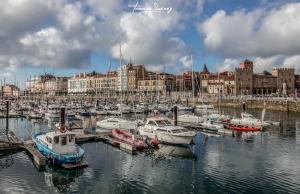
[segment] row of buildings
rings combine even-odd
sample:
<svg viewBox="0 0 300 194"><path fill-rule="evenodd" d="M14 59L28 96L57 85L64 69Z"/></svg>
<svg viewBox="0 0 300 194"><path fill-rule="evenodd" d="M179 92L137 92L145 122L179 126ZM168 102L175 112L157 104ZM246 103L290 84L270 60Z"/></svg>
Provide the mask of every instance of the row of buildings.
<svg viewBox="0 0 300 194"><path fill-rule="evenodd" d="M76 94L97 95L111 95L123 93L127 93L138 94L142 93L147 94L154 94L169 95L173 93L185 93L223 95L291 95L300 95L300 76L295 74L294 68L276 68L269 72L265 71L261 73L254 73L253 68L253 62L247 59L241 62L240 66L233 71L229 71L214 73L210 72L205 64L201 72L196 72L186 71L179 75L162 72L156 72L148 71L144 65L138 65L128 64L121 67L116 71L111 71L104 74L95 72L87 73L80 73L76 74L71 77L58 77L48 74L28 78L26 82L26 88L25 93L36 94L59 95L72 95ZM6 95L13 95L13 93L6 93ZM13 87L9 85L5 88L8 91L7 87Z"/></svg>
<svg viewBox="0 0 300 194"><path fill-rule="evenodd" d="M292 68L276 68L269 72L265 71L260 73L254 73L253 68L253 62L247 59L241 63L238 69L237 67L233 72L211 73L207 70L206 65L200 74L201 78L201 89L203 93L217 94L240 95L284 95L282 96L291 95L299 95L300 91L300 82L299 75L295 75L295 70Z"/></svg>

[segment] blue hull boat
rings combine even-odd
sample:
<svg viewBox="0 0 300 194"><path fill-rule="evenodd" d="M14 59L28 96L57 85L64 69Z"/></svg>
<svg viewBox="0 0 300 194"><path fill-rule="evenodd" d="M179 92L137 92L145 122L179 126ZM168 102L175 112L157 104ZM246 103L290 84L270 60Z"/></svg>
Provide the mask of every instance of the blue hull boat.
<svg viewBox="0 0 300 194"><path fill-rule="evenodd" d="M37 148L46 158L51 160L56 164L72 164L81 162L83 159L84 154L84 150L80 147L75 144L75 134L73 133L62 133L51 132L47 133L40 133L34 134L32 138ZM65 153L60 153L52 149L56 149L60 151L61 151L65 149ZM62 138L63 140L60 139ZM69 152L67 151L70 150Z"/></svg>

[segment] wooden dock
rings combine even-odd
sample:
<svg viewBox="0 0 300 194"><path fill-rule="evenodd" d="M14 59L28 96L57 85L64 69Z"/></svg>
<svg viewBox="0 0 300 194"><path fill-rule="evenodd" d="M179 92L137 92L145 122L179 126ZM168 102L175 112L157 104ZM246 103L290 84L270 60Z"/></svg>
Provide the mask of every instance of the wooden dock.
<svg viewBox="0 0 300 194"><path fill-rule="evenodd" d="M132 155L136 154L136 147L130 144L116 140L113 139L110 135L104 134L79 134L75 137L76 143L83 143L90 142L101 141L114 147L116 147L123 151Z"/></svg>
<svg viewBox="0 0 300 194"><path fill-rule="evenodd" d="M18 145L21 148L25 149L29 155L30 155L33 160L34 163L38 169L39 169L43 168L46 164L46 157L41 154L34 146L34 144L32 140L26 141L25 142L21 140L17 137L13 131L9 131L9 133L8 137L9 141L13 143Z"/></svg>
<svg viewBox="0 0 300 194"><path fill-rule="evenodd" d="M35 146L33 141L31 140L23 141L18 138L13 131L9 131L8 136L8 141L0 141L0 151L4 152L5 151L9 152L14 151L25 150L27 154L31 157L34 164L39 170L44 168L46 164L47 165L51 165L51 161L47 161L49 160L40 152L38 150ZM80 133L75 136L76 143L83 144L83 143L99 141L106 143L118 148L123 151L130 154L136 154L136 147L133 145L113 139L112 137L106 134L86 134L82 133L81 135ZM66 164L60 166L64 168L69 169L80 168L88 166L88 163L85 161L83 161L77 164L70 164L72 165Z"/></svg>
<svg viewBox="0 0 300 194"><path fill-rule="evenodd" d="M0 152L11 152L20 150L20 145L18 144L11 143L7 141L0 141Z"/></svg>
<svg viewBox="0 0 300 194"><path fill-rule="evenodd" d="M34 146L34 144L28 143L27 143L23 145L23 147L31 156L35 165L39 168L37 169L43 168L46 164L46 157L41 154Z"/></svg>

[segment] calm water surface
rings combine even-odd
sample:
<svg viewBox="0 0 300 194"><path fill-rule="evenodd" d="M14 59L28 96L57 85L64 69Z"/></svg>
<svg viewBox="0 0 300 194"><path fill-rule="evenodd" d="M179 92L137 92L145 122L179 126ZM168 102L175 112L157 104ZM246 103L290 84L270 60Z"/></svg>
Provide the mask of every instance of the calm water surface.
<svg viewBox="0 0 300 194"><path fill-rule="evenodd" d="M300 122L300 114L276 112L267 112L266 119L282 121L282 126L272 128L261 136L256 137L254 142L245 142L229 137L220 137L206 138L199 133L196 138L195 145L189 148L172 146L164 146L158 151L151 153L140 153L134 157L103 143L90 143L82 145L86 153L85 158L89 164L88 168L72 171L64 171L47 167L44 171L38 171L32 163L28 156L23 152L0 156L0 193L111 193L180 193L184 194L189 193L300 193ZM14 130L16 134L24 139L29 139L32 130L47 130L47 125L29 122L25 119L11 119L10 124L10 129ZM234 115L239 115L240 111L233 109L227 109L223 112ZM260 111L248 111L260 118ZM95 123L95 119L84 121L88 124ZM0 125L4 126L5 121L0 119Z"/></svg>

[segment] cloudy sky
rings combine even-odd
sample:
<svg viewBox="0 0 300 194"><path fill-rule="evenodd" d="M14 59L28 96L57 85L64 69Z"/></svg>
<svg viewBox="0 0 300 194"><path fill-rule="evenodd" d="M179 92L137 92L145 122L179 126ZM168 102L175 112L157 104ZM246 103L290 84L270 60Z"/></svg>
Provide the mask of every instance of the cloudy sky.
<svg viewBox="0 0 300 194"><path fill-rule="evenodd" d="M131 60L135 64L144 64L152 70L164 70L175 73L191 69L191 59L189 55L193 55L195 70L200 70L205 62L211 71L217 71L232 69L238 65L241 60L248 58L255 62L255 71L270 70L274 67L294 67L300 74L300 1L283 0L141 0L20 0L0 0L0 69L0 79L12 82L16 76L21 88L25 78L46 72L58 75L71 75L76 72L96 70L102 72L109 70L109 58L111 58L112 69L116 69L119 65L120 45L124 62ZM141 8L157 8L156 11L147 11L135 10L129 5L137 5ZM161 11L157 9L169 9L169 11Z"/></svg>

